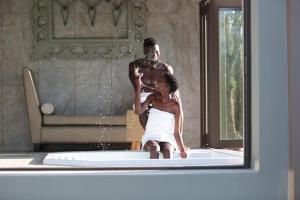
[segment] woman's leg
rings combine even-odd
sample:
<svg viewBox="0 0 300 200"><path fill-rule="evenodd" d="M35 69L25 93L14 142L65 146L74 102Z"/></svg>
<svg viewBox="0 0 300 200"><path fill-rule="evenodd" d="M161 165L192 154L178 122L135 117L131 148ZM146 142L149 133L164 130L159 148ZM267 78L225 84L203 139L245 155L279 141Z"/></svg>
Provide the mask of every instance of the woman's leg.
<svg viewBox="0 0 300 200"><path fill-rule="evenodd" d="M175 150L175 149L170 143L166 142L161 142L162 149L163 153L164 159L171 159L173 158L173 154Z"/></svg>
<svg viewBox="0 0 300 200"><path fill-rule="evenodd" d="M148 140L144 146L144 150L149 151L150 151L150 159L158 159L160 150L160 146L159 146L158 142L157 142L153 140L149 140L149 142Z"/></svg>

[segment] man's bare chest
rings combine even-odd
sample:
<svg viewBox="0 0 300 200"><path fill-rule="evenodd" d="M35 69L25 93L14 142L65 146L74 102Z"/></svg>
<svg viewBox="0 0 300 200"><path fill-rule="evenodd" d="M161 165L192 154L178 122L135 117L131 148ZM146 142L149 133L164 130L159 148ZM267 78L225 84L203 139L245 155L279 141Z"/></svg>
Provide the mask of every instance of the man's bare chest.
<svg viewBox="0 0 300 200"><path fill-rule="evenodd" d="M150 65L141 67L140 68L139 72L143 73L143 77L146 79L156 79L160 77L163 73L167 72L166 68L161 66L148 66Z"/></svg>

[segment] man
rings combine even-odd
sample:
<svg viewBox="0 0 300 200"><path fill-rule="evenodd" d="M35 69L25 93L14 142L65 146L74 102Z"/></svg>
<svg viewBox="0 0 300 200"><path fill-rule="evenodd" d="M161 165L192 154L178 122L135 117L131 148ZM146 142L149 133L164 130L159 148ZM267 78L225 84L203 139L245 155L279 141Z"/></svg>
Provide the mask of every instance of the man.
<svg viewBox="0 0 300 200"><path fill-rule="evenodd" d="M146 100L147 96L154 92L158 81L161 77L163 73L169 73L173 74L173 68L169 65L159 60L160 54L159 46L156 40L152 37L144 39L143 48L145 57L134 61L129 64L129 77L132 84L134 88L136 95L137 86L135 81L136 75L136 69L138 69L139 73L143 74L141 79L142 83L141 92L141 100L142 102ZM143 128L145 129L148 117L148 109L146 111L139 115L140 122ZM180 109L182 110L181 100L180 99L178 90L171 95L172 99L177 100L180 105ZM180 129L182 132L183 126L182 128L183 120L183 115L180 122Z"/></svg>

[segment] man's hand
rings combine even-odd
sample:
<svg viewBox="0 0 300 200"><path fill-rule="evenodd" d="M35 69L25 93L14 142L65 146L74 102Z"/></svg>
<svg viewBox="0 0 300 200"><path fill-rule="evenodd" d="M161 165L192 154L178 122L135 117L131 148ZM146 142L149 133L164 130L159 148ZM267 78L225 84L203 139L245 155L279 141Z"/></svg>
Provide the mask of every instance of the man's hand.
<svg viewBox="0 0 300 200"><path fill-rule="evenodd" d="M137 86L141 87L142 86L142 82L141 79L143 75L144 74L139 72L139 68L136 67L134 70L134 82L135 82Z"/></svg>
<svg viewBox="0 0 300 200"><path fill-rule="evenodd" d="M179 90L177 90L171 94L171 98L176 101L179 102L180 102L180 97Z"/></svg>

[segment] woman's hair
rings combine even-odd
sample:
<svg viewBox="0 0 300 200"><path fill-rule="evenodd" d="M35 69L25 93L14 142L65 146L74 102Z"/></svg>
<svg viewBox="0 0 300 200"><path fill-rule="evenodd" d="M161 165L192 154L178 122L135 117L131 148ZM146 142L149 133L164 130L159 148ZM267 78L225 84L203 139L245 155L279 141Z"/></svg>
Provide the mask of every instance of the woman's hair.
<svg viewBox="0 0 300 200"><path fill-rule="evenodd" d="M168 83L169 87L169 93L173 93L174 92L179 88L179 84L178 81L175 77L175 76L168 72L169 73L165 73L164 76L163 76L167 83Z"/></svg>
<svg viewBox="0 0 300 200"><path fill-rule="evenodd" d="M157 40L151 37L144 39L143 45L144 49L146 47L153 47L157 44L158 44Z"/></svg>

